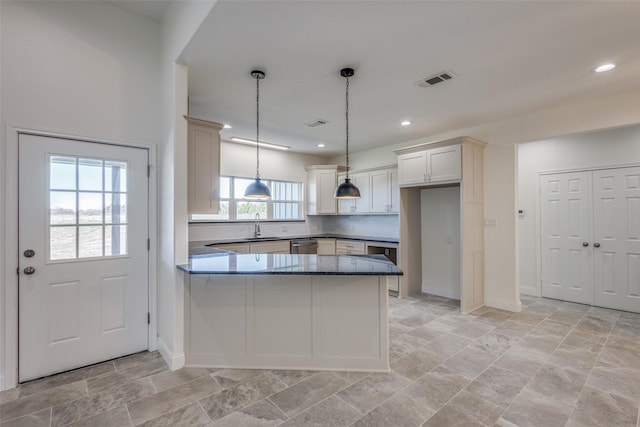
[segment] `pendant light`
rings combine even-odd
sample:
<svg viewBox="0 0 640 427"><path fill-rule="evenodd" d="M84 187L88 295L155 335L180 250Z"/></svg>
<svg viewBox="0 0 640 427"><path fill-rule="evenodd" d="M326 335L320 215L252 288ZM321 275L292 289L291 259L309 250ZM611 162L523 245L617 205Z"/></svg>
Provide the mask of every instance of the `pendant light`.
<svg viewBox="0 0 640 427"><path fill-rule="evenodd" d="M259 152L260 148L259 135L259 81L265 78L265 72L258 70L251 71L251 76L256 79L256 178L251 184L247 186L244 196L245 198L254 199L271 199L271 193L269 188L265 183L260 180L259 169Z"/></svg>
<svg viewBox="0 0 640 427"><path fill-rule="evenodd" d="M354 75L354 70L351 68L344 68L340 71L340 75L346 79L346 107L345 111L346 123L346 167L347 167L345 179L343 183L339 184L334 193L334 197L340 199L355 199L361 197L359 189L350 181L349 174L349 78Z"/></svg>

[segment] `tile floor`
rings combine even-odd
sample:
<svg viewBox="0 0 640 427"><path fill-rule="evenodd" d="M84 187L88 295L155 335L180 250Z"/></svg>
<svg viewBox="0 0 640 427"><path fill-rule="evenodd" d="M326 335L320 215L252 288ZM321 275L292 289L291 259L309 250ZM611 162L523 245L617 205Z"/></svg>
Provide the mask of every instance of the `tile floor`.
<svg viewBox="0 0 640 427"><path fill-rule="evenodd" d="M391 372L387 374L291 371L275 371L186 368L170 373L157 353L142 353L21 385L18 389L0 392L0 418L1 426L203 426L465 426L469 425L550 427L555 426L622 426L639 427L640 389L640 315L539 298L523 297L524 310L518 314L485 307L469 315L458 314L458 301L425 295L420 298L390 299Z"/></svg>

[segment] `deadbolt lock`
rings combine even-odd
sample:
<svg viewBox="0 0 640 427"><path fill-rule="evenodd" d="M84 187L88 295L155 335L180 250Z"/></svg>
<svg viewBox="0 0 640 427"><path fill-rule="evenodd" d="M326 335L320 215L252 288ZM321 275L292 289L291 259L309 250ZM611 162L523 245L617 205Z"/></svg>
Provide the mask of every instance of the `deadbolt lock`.
<svg viewBox="0 0 640 427"><path fill-rule="evenodd" d="M32 249L28 249L24 251L23 255L28 258L35 256L35 251L31 250Z"/></svg>

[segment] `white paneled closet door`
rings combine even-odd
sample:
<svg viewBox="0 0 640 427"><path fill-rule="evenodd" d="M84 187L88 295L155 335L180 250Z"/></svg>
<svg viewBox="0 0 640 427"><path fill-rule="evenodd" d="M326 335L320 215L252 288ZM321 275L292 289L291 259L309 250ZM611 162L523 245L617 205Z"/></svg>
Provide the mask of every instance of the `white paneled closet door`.
<svg viewBox="0 0 640 427"><path fill-rule="evenodd" d="M540 176L541 214L541 268L542 296L568 301L640 313L640 167L630 167L591 171L551 174Z"/></svg>
<svg viewBox="0 0 640 427"><path fill-rule="evenodd" d="M541 204L541 266L542 296L562 300L586 304L592 304L592 275L590 247L591 219L591 197L590 172L575 172L540 176Z"/></svg>
<svg viewBox="0 0 640 427"><path fill-rule="evenodd" d="M594 305L636 312L640 312L640 167L603 170L593 172L594 216Z"/></svg>

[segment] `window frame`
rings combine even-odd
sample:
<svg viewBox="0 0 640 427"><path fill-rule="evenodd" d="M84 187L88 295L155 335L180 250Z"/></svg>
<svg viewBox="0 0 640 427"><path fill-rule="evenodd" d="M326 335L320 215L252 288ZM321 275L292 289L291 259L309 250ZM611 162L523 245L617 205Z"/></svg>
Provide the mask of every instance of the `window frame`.
<svg viewBox="0 0 640 427"><path fill-rule="evenodd" d="M212 218L205 218L208 216L213 216L213 214L189 214L189 223L197 224L206 223L234 223L253 222L254 218L238 219L237 214L238 205L243 202L256 203L266 203L266 217L259 218L261 222L305 222L304 199L304 182L269 179L261 178L261 181L267 184L273 193L273 183L295 184L299 185L299 196L298 200L286 200L276 199L261 200L242 198L235 198L235 192L236 180L249 180L253 181L255 178L240 176L220 175L219 179L225 178L229 179L229 197L224 197L220 196L219 200L221 205L226 202L228 205L228 219ZM298 204L299 216L296 218L274 219L274 203L294 204Z"/></svg>

